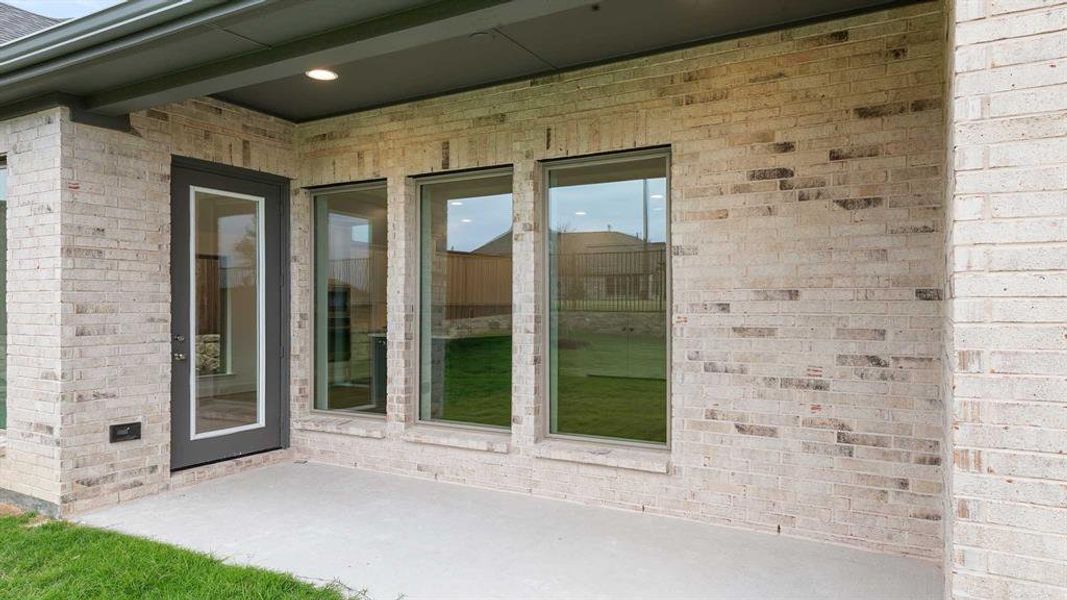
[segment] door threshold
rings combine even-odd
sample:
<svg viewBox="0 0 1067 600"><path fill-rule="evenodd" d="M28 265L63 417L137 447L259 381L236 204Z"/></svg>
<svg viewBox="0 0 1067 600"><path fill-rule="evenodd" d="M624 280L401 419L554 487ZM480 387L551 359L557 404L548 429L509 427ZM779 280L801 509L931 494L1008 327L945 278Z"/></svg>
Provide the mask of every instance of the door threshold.
<svg viewBox="0 0 1067 600"><path fill-rule="evenodd" d="M199 468L205 467L236 460L252 457L258 455L265 454L287 449L281 446L273 448L269 448L252 452L225 457L202 463L174 468L170 470L172 474Z"/></svg>

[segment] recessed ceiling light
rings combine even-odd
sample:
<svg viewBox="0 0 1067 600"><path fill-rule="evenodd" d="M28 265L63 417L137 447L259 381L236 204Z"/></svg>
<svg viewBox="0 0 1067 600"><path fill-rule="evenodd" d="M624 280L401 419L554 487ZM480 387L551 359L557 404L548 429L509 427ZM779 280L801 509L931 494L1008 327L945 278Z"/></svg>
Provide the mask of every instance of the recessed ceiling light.
<svg viewBox="0 0 1067 600"><path fill-rule="evenodd" d="M659 200L664 199L664 195L662 194L654 194L650 195L651 200L652 199Z"/></svg>
<svg viewBox="0 0 1067 600"><path fill-rule="evenodd" d="M321 81L330 81L335 80L339 77L336 72L327 69L317 68L305 72L305 75L310 78Z"/></svg>
<svg viewBox="0 0 1067 600"><path fill-rule="evenodd" d="M452 201L451 200L450 205L455 206L462 206L464 202L460 201Z"/></svg>
<svg viewBox="0 0 1067 600"><path fill-rule="evenodd" d="M575 215L580 216L585 216L587 213L584 211L577 211L576 210Z"/></svg>
<svg viewBox="0 0 1067 600"><path fill-rule="evenodd" d="M471 221L471 219L461 219L461 222L466 223L470 223Z"/></svg>

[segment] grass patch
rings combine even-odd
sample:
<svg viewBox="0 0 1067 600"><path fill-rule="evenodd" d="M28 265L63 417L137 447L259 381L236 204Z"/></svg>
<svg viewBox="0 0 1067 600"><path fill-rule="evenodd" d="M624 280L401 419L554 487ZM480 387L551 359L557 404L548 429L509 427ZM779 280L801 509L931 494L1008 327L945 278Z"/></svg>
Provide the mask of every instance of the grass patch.
<svg viewBox="0 0 1067 600"><path fill-rule="evenodd" d="M341 586L317 587L288 575L250 567L227 565L210 556L143 539L58 521L43 520L28 515L0 517L0 598L27 600L56 600L76 598L80 600L165 599L280 599L337 600L351 597L342 591Z"/></svg>
<svg viewBox="0 0 1067 600"><path fill-rule="evenodd" d="M446 420L509 427L511 420L511 336L506 336L460 338L448 340L445 347L445 400L442 417Z"/></svg>
<svg viewBox="0 0 1067 600"><path fill-rule="evenodd" d="M557 405L559 432L658 442L666 442L666 352L664 340L636 335L583 334L560 344ZM447 420L509 427L511 415L511 338L506 336L451 339L446 344L446 385L443 418Z"/></svg>
<svg viewBox="0 0 1067 600"><path fill-rule="evenodd" d="M562 338L557 360L558 374L556 395L558 432L662 443L666 441L666 351L664 339L636 335L576 334L571 338Z"/></svg>

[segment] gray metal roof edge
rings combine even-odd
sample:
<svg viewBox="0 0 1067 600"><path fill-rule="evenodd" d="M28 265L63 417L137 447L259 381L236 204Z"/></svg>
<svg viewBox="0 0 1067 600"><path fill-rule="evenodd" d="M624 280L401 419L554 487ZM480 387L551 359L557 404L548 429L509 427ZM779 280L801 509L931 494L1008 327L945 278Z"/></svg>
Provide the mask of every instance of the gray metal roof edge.
<svg viewBox="0 0 1067 600"><path fill-rule="evenodd" d="M81 52L102 48L111 43L140 34L200 13L215 15L218 11L210 10L226 4L256 6L270 3L276 0L256 0L237 3L220 0L129 0L123 3L84 17L63 22L21 38L0 45L0 76L11 74L64 59ZM202 24L202 20L193 19L192 24ZM149 39L142 35L137 38L143 42Z"/></svg>
<svg viewBox="0 0 1067 600"><path fill-rule="evenodd" d="M133 24L142 19L170 8L188 4L189 0L131 0L82 17L59 21L49 27L43 28L28 35L0 44L0 72L11 69L4 65L36 55L45 49L69 44L76 40L83 40L109 32L125 24Z"/></svg>

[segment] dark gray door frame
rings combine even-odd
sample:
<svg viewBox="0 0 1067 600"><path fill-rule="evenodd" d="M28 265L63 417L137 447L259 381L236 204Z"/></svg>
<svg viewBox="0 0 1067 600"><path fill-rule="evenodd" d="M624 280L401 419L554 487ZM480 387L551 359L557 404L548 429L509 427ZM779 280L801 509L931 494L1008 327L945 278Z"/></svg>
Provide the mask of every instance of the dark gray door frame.
<svg viewBox="0 0 1067 600"><path fill-rule="evenodd" d="M172 314L171 331L172 355L185 354L186 360L172 360L171 403L171 469L176 470L289 446L290 301L289 252L289 180L276 175L173 155L171 178L171 266ZM196 186L258 196L265 198L263 217L265 265L264 271L265 313L265 427L196 440L190 438L189 382L195 362L194 349L195 332L189 331L190 227L189 218L189 186Z"/></svg>

